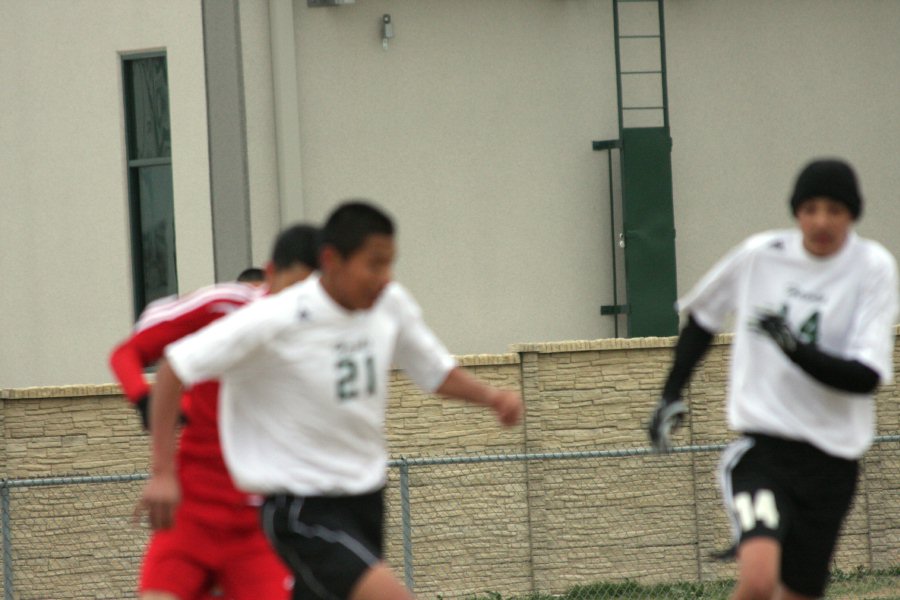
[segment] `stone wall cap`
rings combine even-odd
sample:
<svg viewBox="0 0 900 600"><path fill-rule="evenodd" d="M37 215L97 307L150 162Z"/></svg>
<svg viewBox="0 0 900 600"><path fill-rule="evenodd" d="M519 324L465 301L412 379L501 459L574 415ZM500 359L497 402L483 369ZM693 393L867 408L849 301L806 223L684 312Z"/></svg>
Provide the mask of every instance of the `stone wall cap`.
<svg viewBox="0 0 900 600"><path fill-rule="evenodd" d="M101 396L114 396L123 394L121 388L118 384L101 384L97 385L80 385L35 387L0 389L0 399L10 400L27 399L66 398Z"/></svg>
<svg viewBox="0 0 900 600"><path fill-rule="evenodd" d="M474 366L495 365L516 364L520 364L520 354L513 352L508 353L496 354L478 354L460 355L454 356L460 366Z"/></svg>
<svg viewBox="0 0 900 600"><path fill-rule="evenodd" d="M514 344L510 346L511 351L519 353L556 353L590 351L600 351L673 347L677 340L676 336L663 337L615 338L607 338L591 340L578 340L550 342ZM733 337L731 333L715 335L711 343L716 345L725 344L730 344Z"/></svg>
<svg viewBox="0 0 900 600"><path fill-rule="evenodd" d="M578 340L511 344L509 353L456 355L459 366L477 366L519 364L521 353L550 353L618 350L673 347L677 340L676 336L664 337L618 338L605 338L590 340ZM35 387L0 389L0 399L8 400L23 399L110 396L122 395L121 387L117 384L99 384L97 385L79 385ZM712 343L716 345L726 345L732 343L733 333L725 333L714 336ZM900 335L900 324L894 326L895 335Z"/></svg>

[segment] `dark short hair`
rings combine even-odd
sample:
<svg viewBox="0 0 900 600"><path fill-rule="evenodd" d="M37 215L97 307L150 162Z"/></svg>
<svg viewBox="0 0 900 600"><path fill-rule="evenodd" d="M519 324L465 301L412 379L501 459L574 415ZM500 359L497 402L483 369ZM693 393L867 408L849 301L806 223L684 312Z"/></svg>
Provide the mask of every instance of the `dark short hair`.
<svg viewBox="0 0 900 600"><path fill-rule="evenodd" d="M276 239L272 252L272 262L276 271L283 270L299 263L305 265L314 270L318 268L318 256L321 233L319 229L307 224L296 224L283 230Z"/></svg>
<svg viewBox="0 0 900 600"><path fill-rule="evenodd" d="M395 229L392 219L383 211L367 200L350 200L342 203L333 211L327 220L322 232L322 244L334 247L339 254L345 258L353 254L363 246L367 237L371 235L380 235L393 236Z"/></svg>
<svg viewBox="0 0 900 600"><path fill-rule="evenodd" d="M255 267L250 267L241 272L236 279L237 282L248 283L257 283L265 281L265 275L262 269Z"/></svg>

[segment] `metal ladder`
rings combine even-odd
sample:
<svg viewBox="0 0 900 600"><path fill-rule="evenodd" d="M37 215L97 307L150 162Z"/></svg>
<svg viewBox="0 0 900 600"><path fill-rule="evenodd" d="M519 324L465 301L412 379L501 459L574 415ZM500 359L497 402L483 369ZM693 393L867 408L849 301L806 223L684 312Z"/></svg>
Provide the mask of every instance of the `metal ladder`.
<svg viewBox="0 0 900 600"><path fill-rule="evenodd" d="M625 122L627 116L631 117L635 113L652 113L654 125L669 129L668 101L665 44L665 29L663 0L613 0L614 35L618 102L618 117L620 136L623 128L635 126L648 126L647 122L636 123L630 118L630 123ZM645 88L632 95L638 98L624 98L624 89L627 84L638 86L641 79L648 88L647 81L658 82L658 95L655 99ZM629 33L622 33L623 16ZM636 104L625 104L634 99ZM627 68L623 68L623 62L627 64Z"/></svg>
<svg viewBox="0 0 900 600"><path fill-rule="evenodd" d="M601 306L601 314L614 317L614 335L619 338L619 316L627 316L628 336L673 335L677 332L677 316L674 311L675 292L674 236L667 81L663 0L612 0L617 88L618 139L592 142L594 151L606 151L609 171L610 228L612 259L613 303ZM612 152L618 149L621 192L621 225L617 225L613 185L613 169ZM627 303L619 303L617 264L624 262Z"/></svg>

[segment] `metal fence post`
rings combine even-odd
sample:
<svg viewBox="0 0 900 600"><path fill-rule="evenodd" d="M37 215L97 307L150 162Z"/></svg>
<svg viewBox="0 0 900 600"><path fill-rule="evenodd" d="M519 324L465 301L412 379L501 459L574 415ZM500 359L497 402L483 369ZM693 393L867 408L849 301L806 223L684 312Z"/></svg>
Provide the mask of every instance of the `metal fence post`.
<svg viewBox="0 0 900 600"><path fill-rule="evenodd" d="M411 528L411 519L409 485L409 464L406 458L402 457L400 461L400 486L403 554L404 574L405 584L410 591L414 590L413 562Z"/></svg>
<svg viewBox="0 0 900 600"><path fill-rule="evenodd" d="M12 559L11 538L10 513L9 488L7 479L4 479L0 481L0 529L2 529L3 557L2 561L3 565L3 578L4 600L13 600L13 582Z"/></svg>

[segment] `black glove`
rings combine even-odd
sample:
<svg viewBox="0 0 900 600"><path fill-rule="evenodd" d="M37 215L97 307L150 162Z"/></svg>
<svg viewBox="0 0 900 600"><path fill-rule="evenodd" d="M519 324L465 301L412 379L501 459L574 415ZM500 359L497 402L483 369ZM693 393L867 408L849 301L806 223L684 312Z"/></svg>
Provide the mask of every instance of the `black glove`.
<svg viewBox="0 0 900 600"><path fill-rule="evenodd" d="M767 335L781 348L784 353L790 357L797 349L799 341L790 329L781 314L762 312L757 314L756 329Z"/></svg>
<svg viewBox="0 0 900 600"><path fill-rule="evenodd" d="M133 405L139 414L141 420L142 426L145 431L149 431L149 394L145 394Z"/></svg>
<svg viewBox="0 0 900 600"><path fill-rule="evenodd" d="M652 414L648 429L651 444L656 451L662 453L671 451L671 437L673 432L682 422L687 412L687 406L681 399L671 400L661 396L655 409Z"/></svg>

